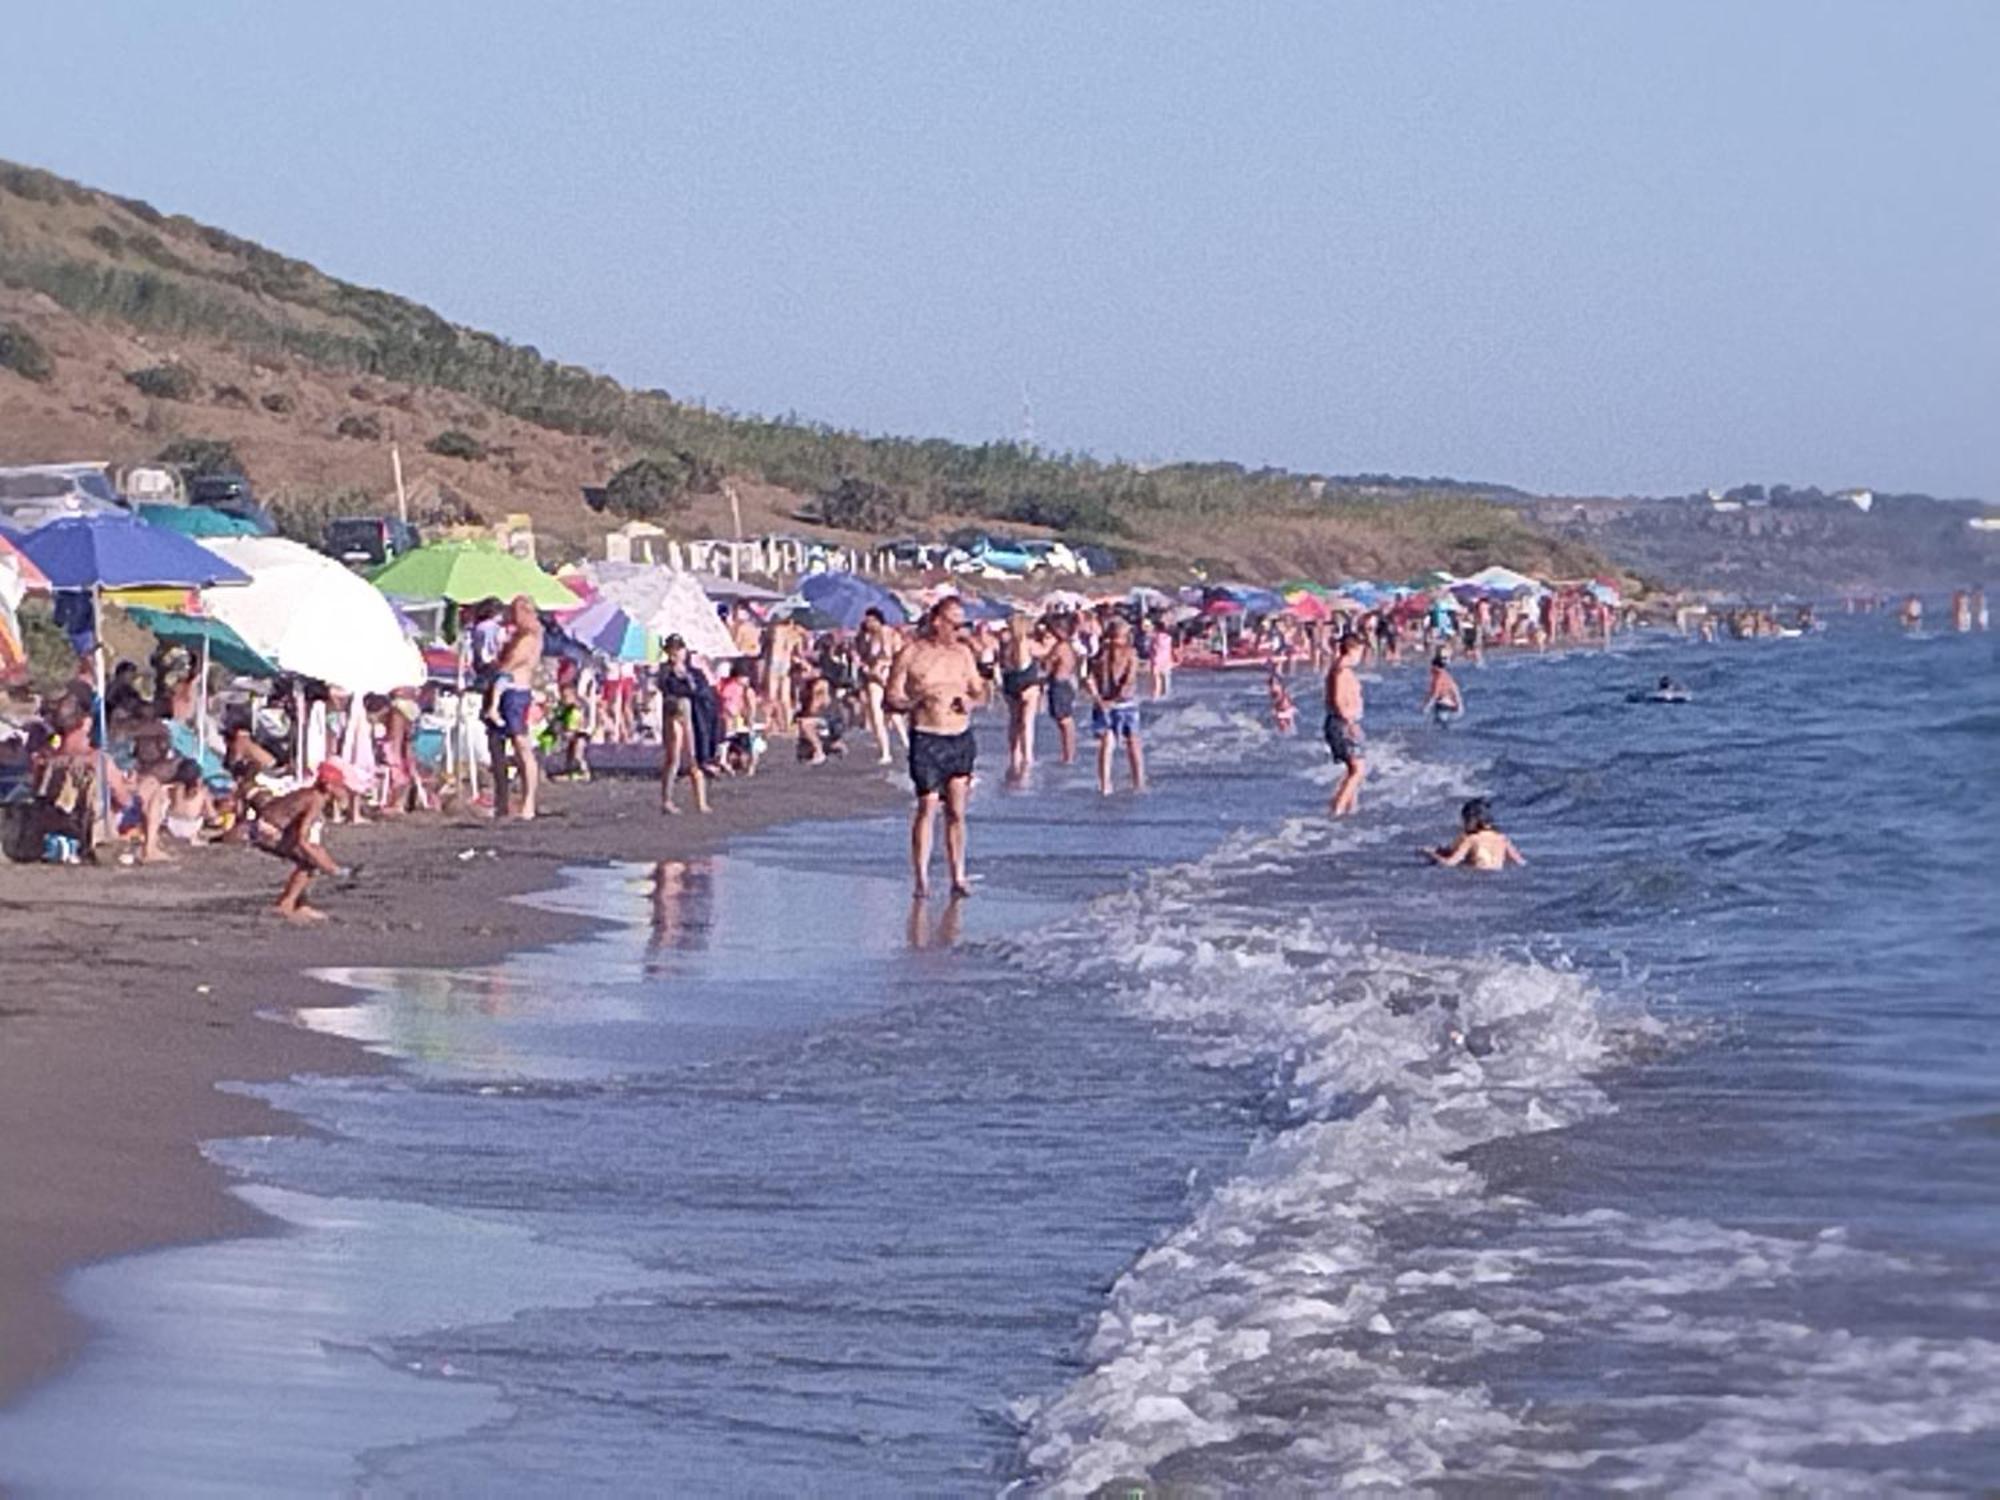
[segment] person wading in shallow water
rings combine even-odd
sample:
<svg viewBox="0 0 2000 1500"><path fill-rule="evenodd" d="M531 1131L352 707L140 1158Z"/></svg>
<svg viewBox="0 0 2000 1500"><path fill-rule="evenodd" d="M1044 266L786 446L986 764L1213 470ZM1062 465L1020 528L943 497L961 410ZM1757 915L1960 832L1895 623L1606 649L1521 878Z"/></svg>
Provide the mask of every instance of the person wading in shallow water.
<svg viewBox="0 0 2000 1500"><path fill-rule="evenodd" d="M1326 714L1322 730L1334 760L1345 769L1329 805L1329 813L1336 818L1354 813L1366 768L1362 752L1363 692L1356 668L1366 648L1361 636L1351 634L1342 640L1326 682Z"/></svg>
<svg viewBox="0 0 2000 1500"><path fill-rule="evenodd" d="M884 697L889 711L910 714L908 764L915 794L910 845L915 897L926 897L936 813L943 804L945 848L951 871L951 892L956 898L971 894L966 866L966 813L976 756L976 744L970 724L970 709L986 700L987 688L973 651L961 640L964 618L959 600L947 597L933 608L920 634L894 658Z"/></svg>

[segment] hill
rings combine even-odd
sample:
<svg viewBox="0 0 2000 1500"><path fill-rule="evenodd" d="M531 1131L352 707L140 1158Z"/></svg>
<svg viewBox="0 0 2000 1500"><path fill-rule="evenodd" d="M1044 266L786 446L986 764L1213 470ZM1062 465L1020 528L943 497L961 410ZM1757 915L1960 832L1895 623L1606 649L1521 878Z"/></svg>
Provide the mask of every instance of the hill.
<svg viewBox="0 0 2000 1500"><path fill-rule="evenodd" d="M410 300L348 283L229 233L29 167L0 163L0 462L151 459L178 439L226 441L293 530L309 532L325 514L384 510L391 496L387 447L397 444L426 511L459 519L526 511L557 553L584 551L607 522L584 508L579 494L643 455L658 459L674 482L654 516L688 535L727 528L720 482L737 481L747 528L858 535L816 523L822 493L860 486L869 503L834 514L875 534L940 533L970 521L1106 544L1137 565L1268 579L1300 573L1404 576L1434 564L1471 569L1492 562L1569 576L1606 568L1594 549L1548 531L1495 499L1517 497L1504 487L1366 474L1345 479L1210 463L1143 467L1021 447L860 435L804 421L722 414L545 357L538 350L450 322Z"/></svg>

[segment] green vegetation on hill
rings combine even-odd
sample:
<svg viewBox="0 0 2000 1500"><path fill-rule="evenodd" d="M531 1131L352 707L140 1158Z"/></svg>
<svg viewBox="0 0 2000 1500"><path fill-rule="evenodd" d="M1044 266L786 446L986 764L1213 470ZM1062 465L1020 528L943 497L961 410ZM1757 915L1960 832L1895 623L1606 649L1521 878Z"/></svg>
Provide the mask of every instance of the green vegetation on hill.
<svg viewBox="0 0 2000 1500"><path fill-rule="evenodd" d="M519 419L561 432L602 438L656 462L643 484L620 486L617 508L629 514L665 512L727 472L807 496L850 527L879 531L921 529L932 514L1051 528L1137 554L1186 552L1199 537L1297 536L1305 523L1324 518L1328 537L1358 538L1359 555L1401 556L1396 541L1430 547L1433 560L1551 564L1560 547L1486 499L1503 488L1374 476L1329 479L1223 463L1186 463L1152 467L1048 453L1008 441L973 444L860 434L792 417L739 416L683 404L661 390L629 390L608 377L546 358L538 350L450 323L425 307L388 293L355 286L233 235L27 167L0 163L0 282L40 292L81 318L293 358L315 367L456 392ZM192 374L163 365L127 377L150 394L176 400L193 391ZM453 430L434 439L433 450L473 461L485 450L471 435ZM370 441L381 433L372 415L349 413L335 422L337 435Z"/></svg>

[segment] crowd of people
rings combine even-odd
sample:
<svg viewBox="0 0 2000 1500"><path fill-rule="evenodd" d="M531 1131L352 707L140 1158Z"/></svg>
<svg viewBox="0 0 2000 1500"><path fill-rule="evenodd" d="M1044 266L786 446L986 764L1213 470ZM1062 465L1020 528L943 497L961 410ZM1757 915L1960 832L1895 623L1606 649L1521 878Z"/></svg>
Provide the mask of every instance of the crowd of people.
<svg viewBox="0 0 2000 1500"><path fill-rule="evenodd" d="M23 841L44 859L76 861L108 847L135 863L170 860L187 844L216 841L261 848L289 866L275 909L300 921L317 916L306 895L316 877L348 875L325 849L328 825L448 807L525 820L539 815L546 778L585 780L606 770L657 772L661 813L705 812L718 782L754 777L774 746L787 743L806 767L858 751L885 765L905 757L915 799L909 850L915 892L928 894L939 819L951 893L969 894L965 817L977 756L973 717L988 708L1005 724L1006 780L1027 782L1048 745L1063 766L1082 757L1086 717L1099 793L1147 787L1143 718L1147 703L1168 696L1183 665L1262 665L1274 729L1290 735L1299 715L1291 681L1308 672L1323 682L1322 736L1342 771L1327 808L1337 818L1355 814L1367 772L1362 671L1424 653L1430 663L1421 712L1442 726L1466 711L1451 665L1455 652L1477 662L1489 648L1607 640L1622 621L1617 605L1581 593L1344 611L1276 611L1255 620L1225 609L1157 608L1136 597L968 620L966 601L946 592L915 620L872 607L851 630L737 604L722 622L735 652L701 657L676 635L665 639L656 664L620 660L580 647L525 597L456 609L450 631L463 639L468 677L360 699L318 683L286 679L225 694L212 712L186 649L162 644L146 666L122 661L109 674L101 700L87 665L60 692L9 704L20 733L0 747L0 790L26 788L32 810ZM474 716L484 753L452 756L453 733Z"/></svg>

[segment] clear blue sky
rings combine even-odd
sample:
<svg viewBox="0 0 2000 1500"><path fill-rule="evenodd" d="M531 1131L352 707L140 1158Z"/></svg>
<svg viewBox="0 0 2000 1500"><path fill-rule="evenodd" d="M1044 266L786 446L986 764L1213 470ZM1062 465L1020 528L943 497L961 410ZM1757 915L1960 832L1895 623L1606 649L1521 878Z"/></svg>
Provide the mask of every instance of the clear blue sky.
<svg viewBox="0 0 2000 1500"><path fill-rule="evenodd" d="M1573 492L1675 491L1750 478L2000 495L2000 3L1104 4L215 4L191 3L21 5L10 12L0 153L150 200L622 379L739 410L796 413L868 430L979 439L1016 433L1025 382L1043 444L1138 459L1214 457L1308 469L1462 475Z"/></svg>

